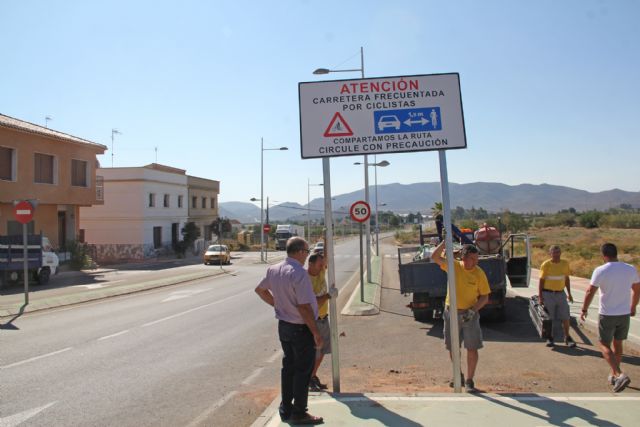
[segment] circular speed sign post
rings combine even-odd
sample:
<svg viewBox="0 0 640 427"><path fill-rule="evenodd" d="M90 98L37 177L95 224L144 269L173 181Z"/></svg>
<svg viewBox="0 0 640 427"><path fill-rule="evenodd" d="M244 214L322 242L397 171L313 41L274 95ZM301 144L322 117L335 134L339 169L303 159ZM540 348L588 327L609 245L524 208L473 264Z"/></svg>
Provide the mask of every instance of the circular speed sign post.
<svg viewBox="0 0 640 427"><path fill-rule="evenodd" d="M33 219L34 211L33 205L28 200L22 200L15 204L14 209L14 214L17 221L23 224L23 270L24 282L25 304L26 306L29 302L29 289L28 282L29 278L28 269L28 248L27 225Z"/></svg>
<svg viewBox="0 0 640 427"><path fill-rule="evenodd" d="M364 201L357 201L351 205L350 210L350 215L353 220L360 223L359 231L360 251L360 286L361 302L364 302L364 295L363 250L363 223L367 221L371 215L371 211L370 207L368 203Z"/></svg>

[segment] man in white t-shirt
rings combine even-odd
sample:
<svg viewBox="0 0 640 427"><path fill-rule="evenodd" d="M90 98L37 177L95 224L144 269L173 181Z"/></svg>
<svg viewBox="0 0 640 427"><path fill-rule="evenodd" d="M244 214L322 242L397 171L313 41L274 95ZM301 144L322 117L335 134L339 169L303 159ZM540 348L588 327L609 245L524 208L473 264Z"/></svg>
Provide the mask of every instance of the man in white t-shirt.
<svg viewBox="0 0 640 427"><path fill-rule="evenodd" d="M627 337L630 324L630 317L636 315L636 307L640 299L640 279L635 266L617 261L617 247L611 243L606 243L601 246L601 253L605 263L594 270L591 280L591 285L586 294L582 309L581 318L583 322L587 316L589 306L595 295L596 291L600 288L599 329L599 345L604 358L612 369L607 381L613 386L614 392L621 392L630 382L630 378L620 368L623 350L623 342ZM610 347L613 341L613 349Z"/></svg>

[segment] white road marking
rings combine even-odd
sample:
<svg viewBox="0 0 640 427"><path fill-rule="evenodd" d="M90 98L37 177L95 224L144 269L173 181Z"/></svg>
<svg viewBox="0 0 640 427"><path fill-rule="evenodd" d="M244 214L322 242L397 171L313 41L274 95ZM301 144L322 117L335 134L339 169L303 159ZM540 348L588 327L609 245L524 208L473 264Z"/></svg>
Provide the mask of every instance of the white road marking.
<svg viewBox="0 0 640 427"><path fill-rule="evenodd" d="M229 300L240 296L247 293L252 292L252 290L248 290L238 294L207 304L200 306L163 318L150 322L143 324L142 327L146 327L151 326L164 321L173 319L195 311L215 305Z"/></svg>
<svg viewBox="0 0 640 427"><path fill-rule="evenodd" d="M24 422L33 417L44 410L52 406L58 402L54 401L40 407L28 410L12 415L6 417L0 418L0 427L13 427L18 425Z"/></svg>
<svg viewBox="0 0 640 427"><path fill-rule="evenodd" d="M201 289L197 290L184 290L172 292L170 296L161 301L162 303L171 301L190 297L194 295L196 295L203 292L209 291L211 289Z"/></svg>
<svg viewBox="0 0 640 427"><path fill-rule="evenodd" d="M113 334L105 336L102 337L97 339L97 341L105 340L108 339L122 335L127 333L131 331L129 330L123 330L123 331Z"/></svg>
<svg viewBox="0 0 640 427"><path fill-rule="evenodd" d="M89 289L97 289L101 288L105 286L104 284L90 284L88 285L73 285L72 287L84 288ZM109 282L112 283L114 282Z"/></svg>
<svg viewBox="0 0 640 427"><path fill-rule="evenodd" d="M0 366L0 369L5 369L17 366L34 361L44 358L59 354L70 350L72 349L72 347L68 347L63 349L49 353L39 356L34 357L10 364L8 365Z"/></svg>
<svg viewBox="0 0 640 427"><path fill-rule="evenodd" d="M190 423L186 427L197 427L202 425L217 409L221 407L226 403L238 393L237 391L231 391L225 395L220 399L204 411Z"/></svg>
<svg viewBox="0 0 640 427"><path fill-rule="evenodd" d="M264 369L264 367L262 367L255 369L254 372L244 379L241 383L243 385L247 385L251 383L255 378L257 378Z"/></svg>

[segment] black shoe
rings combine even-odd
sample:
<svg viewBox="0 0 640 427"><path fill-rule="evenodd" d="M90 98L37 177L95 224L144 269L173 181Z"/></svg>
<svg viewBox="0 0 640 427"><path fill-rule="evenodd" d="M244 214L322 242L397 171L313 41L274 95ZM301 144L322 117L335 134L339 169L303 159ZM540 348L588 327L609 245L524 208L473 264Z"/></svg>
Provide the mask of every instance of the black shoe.
<svg viewBox="0 0 640 427"><path fill-rule="evenodd" d="M548 338L550 339L547 339L546 344L547 347L554 347L555 345L555 343L553 339L552 338Z"/></svg>
<svg viewBox="0 0 640 427"><path fill-rule="evenodd" d="M465 379L464 374L461 373L461 383L464 387L465 383ZM449 387L453 388L454 386L454 382L452 379L449 383Z"/></svg>
<svg viewBox="0 0 640 427"><path fill-rule="evenodd" d="M302 414L293 414L289 417L288 422L294 425L315 425L323 423L323 418L314 416L308 413Z"/></svg>
<svg viewBox="0 0 640 427"><path fill-rule="evenodd" d="M571 336L567 336L565 339L565 343L568 347L573 348L577 347L575 342Z"/></svg>
<svg viewBox="0 0 640 427"><path fill-rule="evenodd" d="M325 390L329 388L328 387L326 384L321 383L318 377L316 376L312 376L310 382L310 389L312 385L321 390Z"/></svg>
<svg viewBox="0 0 640 427"><path fill-rule="evenodd" d="M282 421L287 421L291 416L292 410L291 406L290 408L286 408L281 404L279 407L279 414Z"/></svg>
<svg viewBox="0 0 640 427"><path fill-rule="evenodd" d="M464 382L465 390L468 393L473 393L477 392L477 389L475 387L474 381L471 379L467 379L465 383Z"/></svg>

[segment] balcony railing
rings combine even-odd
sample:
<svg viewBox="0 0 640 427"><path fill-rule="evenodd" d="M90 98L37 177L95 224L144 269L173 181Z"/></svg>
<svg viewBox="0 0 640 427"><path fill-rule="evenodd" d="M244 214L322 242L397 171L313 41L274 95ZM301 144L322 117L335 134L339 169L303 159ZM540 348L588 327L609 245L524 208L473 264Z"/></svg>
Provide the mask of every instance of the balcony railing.
<svg viewBox="0 0 640 427"><path fill-rule="evenodd" d="M104 181L103 176L96 176L96 200L99 201L104 201Z"/></svg>

